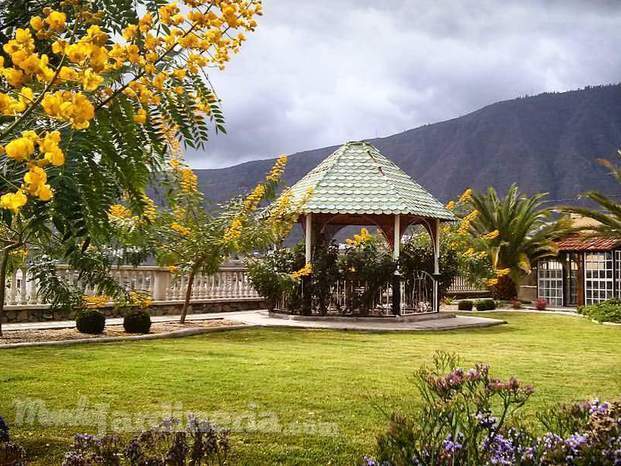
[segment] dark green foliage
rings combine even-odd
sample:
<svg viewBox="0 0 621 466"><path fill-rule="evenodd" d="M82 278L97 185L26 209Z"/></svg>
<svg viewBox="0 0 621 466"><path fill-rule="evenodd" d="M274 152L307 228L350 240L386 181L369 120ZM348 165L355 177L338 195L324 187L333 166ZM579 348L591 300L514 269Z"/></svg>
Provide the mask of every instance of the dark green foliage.
<svg viewBox="0 0 621 466"><path fill-rule="evenodd" d="M100 311L93 309L83 309L78 311L76 318L76 328L80 333L93 334L101 334L105 327L105 316Z"/></svg>
<svg viewBox="0 0 621 466"><path fill-rule="evenodd" d="M151 326L151 319L149 314L147 311L140 309L136 309L128 312L125 316L123 321L123 325L126 332L131 333L149 333Z"/></svg>
<svg viewBox="0 0 621 466"><path fill-rule="evenodd" d="M385 244L377 236L354 246L349 246L339 258L339 268L350 289L347 295L350 302L345 304L349 310L358 310L362 315L366 315L371 308L381 287L390 284L397 266ZM355 285L359 280L367 285L362 291Z"/></svg>
<svg viewBox="0 0 621 466"><path fill-rule="evenodd" d="M483 311L492 310L496 309L496 304L495 300L491 299L484 299L476 301L475 305L477 310L479 311Z"/></svg>
<svg viewBox="0 0 621 466"><path fill-rule="evenodd" d="M274 310L279 306L286 295L290 306L297 306L297 287L298 283L291 277L291 273L303 267L304 263L304 256L299 252L300 248L291 249L289 248L282 248L270 252L261 258L255 258L249 259L246 263L248 270L248 275L253 285L260 295L266 299L266 304L269 310Z"/></svg>
<svg viewBox="0 0 621 466"><path fill-rule="evenodd" d="M469 311L473 310L474 302L470 300L460 300L458 303L458 310Z"/></svg>
<svg viewBox="0 0 621 466"><path fill-rule="evenodd" d="M399 259L399 267L402 275L406 279L416 271L422 270L432 275L434 271L434 266L433 249L429 236L425 231L415 235L402 247ZM440 299L445 296L453 281L459 274L459 261L458 263L459 252L452 247L448 241L441 241L439 262L440 276L437 278L438 282L438 291Z"/></svg>
<svg viewBox="0 0 621 466"><path fill-rule="evenodd" d="M591 234L595 233L599 236L617 239L621 236L621 204L615 196L608 196L600 192L594 191L589 191L582 195L597 205L596 209L584 207L567 207L563 210L567 212L595 220L596 225L591 225L581 228ZM621 183L621 166L613 163L607 160L600 160L601 164L608 168L610 172L617 184ZM617 158L621 160L621 149L617 153Z"/></svg>
<svg viewBox="0 0 621 466"><path fill-rule="evenodd" d="M309 280L305 284L306 286L305 291L310 291L313 297L312 306L317 309L321 315L326 315L331 299L331 288L342 276L338 263L339 255L338 245L334 242L329 243L331 244L319 243L315 248L313 258L313 272ZM296 249L299 256L303 258L303 245L299 244Z"/></svg>
<svg viewBox="0 0 621 466"><path fill-rule="evenodd" d="M577 311L581 314L599 322L608 322L621 323L621 300L616 299L613 299L599 303L579 307Z"/></svg>

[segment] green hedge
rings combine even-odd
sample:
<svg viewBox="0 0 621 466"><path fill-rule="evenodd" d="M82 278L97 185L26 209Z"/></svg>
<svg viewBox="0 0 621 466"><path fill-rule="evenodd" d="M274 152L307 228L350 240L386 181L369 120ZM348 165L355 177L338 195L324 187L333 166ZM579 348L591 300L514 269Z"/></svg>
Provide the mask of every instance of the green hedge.
<svg viewBox="0 0 621 466"><path fill-rule="evenodd" d="M595 304L578 307L579 313L599 322L610 322L621 323L621 300L615 299L610 300Z"/></svg>
<svg viewBox="0 0 621 466"><path fill-rule="evenodd" d="M458 310L469 311L473 310L474 302L470 300L460 300L458 303Z"/></svg>
<svg viewBox="0 0 621 466"><path fill-rule="evenodd" d="M481 299L483 300L478 300L475 305L477 310L480 311L495 310L496 308L496 304L494 300L492 299Z"/></svg>

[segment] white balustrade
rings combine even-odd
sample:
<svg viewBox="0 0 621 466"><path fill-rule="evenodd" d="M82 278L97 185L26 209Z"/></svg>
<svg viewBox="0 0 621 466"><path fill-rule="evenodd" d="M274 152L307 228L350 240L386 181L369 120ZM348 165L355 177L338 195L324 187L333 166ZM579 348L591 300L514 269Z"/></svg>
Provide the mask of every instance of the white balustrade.
<svg viewBox="0 0 621 466"><path fill-rule="evenodd" d="M127 265L112 269L110 276L128 290L146 293L156 302L184 301L188 279L186 275L179 275L171 273L168 268L149 266L132 267ZM244 267L227 265L214 274L210 275L199 274L195 276L191 297L192 301L207 301L224 300L228 301L260 299L260 296L251 283ZM39 294L37 281L33 279L27 267L22 267L6 277L5 296L5 304L16 308L32 305L46 305ZM64 265L59 265L56 272L60 278L74 285L78 284L78 273ZM97 292L96 288L88 286L80 290L86 295L93 295Z"/></svg>

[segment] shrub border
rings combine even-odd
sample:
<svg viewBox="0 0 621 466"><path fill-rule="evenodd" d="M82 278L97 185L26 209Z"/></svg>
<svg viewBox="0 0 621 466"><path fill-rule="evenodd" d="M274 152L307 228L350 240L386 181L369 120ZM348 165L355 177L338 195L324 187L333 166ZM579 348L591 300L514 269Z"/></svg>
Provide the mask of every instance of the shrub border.
<svg viewBox="0 0 621 466"><path fill-rule="evenodd" d="M209 327L203 328L197 327L177 330L156 334L144 334L112 337L90 338L55 341L23 342L0 345L0 350L28 347L51 346L70 346L82 344L92 344L144 340L179 338L204 334L243 329L259 327L259 325L243 324L234 325L219 327Z"/></svg>

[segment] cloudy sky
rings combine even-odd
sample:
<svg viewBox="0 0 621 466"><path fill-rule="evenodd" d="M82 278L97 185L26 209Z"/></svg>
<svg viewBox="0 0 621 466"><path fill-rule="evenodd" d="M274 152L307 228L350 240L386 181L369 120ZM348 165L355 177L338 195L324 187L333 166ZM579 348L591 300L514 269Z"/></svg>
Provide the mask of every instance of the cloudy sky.
<svg viewBox="0 0 621 466"><path fill-rule="evenodd" d="M224 72L211 72L211 79L222 100L229 135L212 137L205 151L187 156L195 168L213 168L233 165L244 161L342 143L347 140L385 136L422 125L456 117L496 101L548 91L562 91L590 85L621 81L621 0L264 0L265 15L260 20L259 27Z"/></svg>

